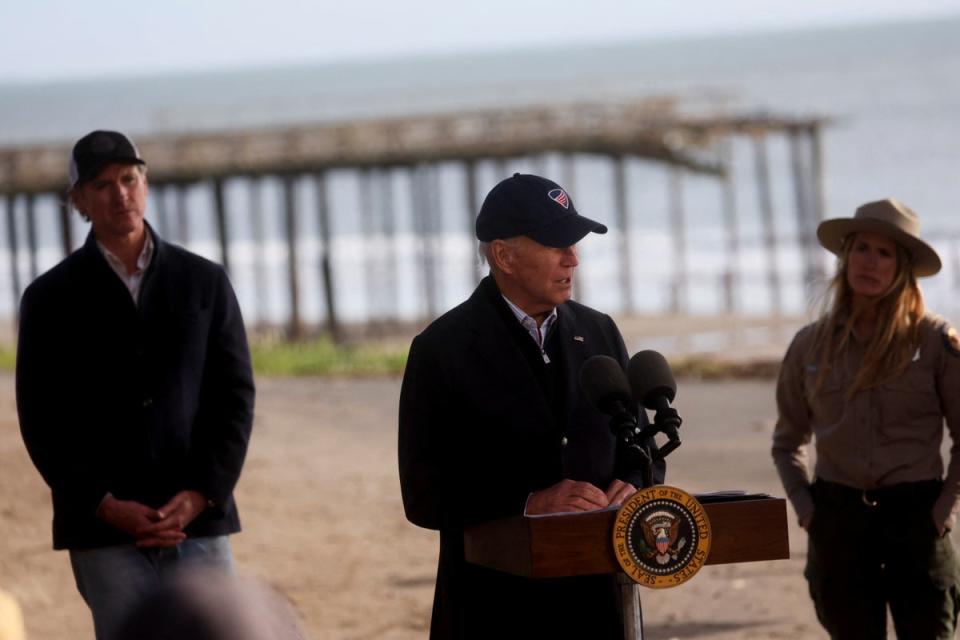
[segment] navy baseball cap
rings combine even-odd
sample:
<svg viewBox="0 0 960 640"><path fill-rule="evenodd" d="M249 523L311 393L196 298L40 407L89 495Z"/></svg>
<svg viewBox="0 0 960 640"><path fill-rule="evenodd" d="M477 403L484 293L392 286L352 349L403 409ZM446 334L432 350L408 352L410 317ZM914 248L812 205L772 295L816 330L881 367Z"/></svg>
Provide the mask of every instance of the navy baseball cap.
<svg viewBox="0 0 960 640"><path fill-rule="evenodd" d="M111 163L144 164L134 143L122 133L112 131L96 130L79 139L72 149L69 167L70 190L95 177L104 166Z"/></svg>
<svg viewBox="0 0 960 640"><path fill-rule="evenodd" d="M569 194L553 181L536 175L516 173L495 186L486 197L476 220L476 237L484 242L524 235L545 246L560 248L574 245L590 232L607 233L607 226L579 215Z"/></svg>

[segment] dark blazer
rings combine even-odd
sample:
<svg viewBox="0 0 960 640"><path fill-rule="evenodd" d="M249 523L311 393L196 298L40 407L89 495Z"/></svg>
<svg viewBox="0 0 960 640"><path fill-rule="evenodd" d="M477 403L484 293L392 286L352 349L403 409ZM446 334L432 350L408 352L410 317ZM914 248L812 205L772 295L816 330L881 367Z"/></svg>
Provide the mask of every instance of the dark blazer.
<svg viewBox="0 0 960 640"><path fill-rule="evenodd" d="M592 409L578 388L581 364L591 355L608 354L626 365L628 353L612 318L572 301L559 305L557 324L563 411L560 418L550 405L527 358L510 332L515 328L494 281L489 275L466 302L444 314L413 340L403 381L399 414L399 468L405 513L413 524L440 531L440 554L431 632L432 638L456 638L527 634L531 637L619 637L621 633L614 588L608 576L529 581L464 562L463 527L469 524L522 514L529 493L549 487L565 478L590 482L604 490L614 478L616 442L609 429L609 418ZM640 470L626 469L617 475L639 487ZM663 465L655 471L656 481L663 481Z"/></svg>
<svg viewBox="0 0 960 640"><path fill-rule="evenodd" d="M54 509L53 536L54 548L88 548L130 542L132 538L98 519L94 514L106 493L159 508L181 489L197 490L214 503L185 529L188 536L220 535L239 531L239 519L232 495L246 452L253 416L254 386L244 326L233 290L222 267L153 236L155 249L141 285L138 307L100 252L91 231L84 246L37 279L25 290L21 304L16 379L17 403L22 435L32 460L51 489Z"/></svg>

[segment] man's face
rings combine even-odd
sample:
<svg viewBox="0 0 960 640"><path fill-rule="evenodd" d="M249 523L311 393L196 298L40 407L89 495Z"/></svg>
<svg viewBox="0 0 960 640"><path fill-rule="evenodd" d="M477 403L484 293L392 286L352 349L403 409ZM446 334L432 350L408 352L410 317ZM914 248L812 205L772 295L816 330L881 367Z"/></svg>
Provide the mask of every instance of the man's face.
<svg viewBox="0 0 960 640"><path fill-rule="evenodd" d="M143 223L147 194L147 180L136 164L114 163L104 167L97 176L76 188L71 195L75 207L90 219L95 236L102 242L108 242L112 239L119 239L139 236L143 231Z"/></svg>
<svg viewBox="0 0 960 640"><path fill-rule="evenodd" d="M571 297L574 271L578 264L575 245L563 248L547 247L523 235L505 241L499 240L493 242L504 243L501 247L504 252L500 267L504 274L505 286L501 286L502 292L529 315L539 320L538 316L544 316Z"/></svg>

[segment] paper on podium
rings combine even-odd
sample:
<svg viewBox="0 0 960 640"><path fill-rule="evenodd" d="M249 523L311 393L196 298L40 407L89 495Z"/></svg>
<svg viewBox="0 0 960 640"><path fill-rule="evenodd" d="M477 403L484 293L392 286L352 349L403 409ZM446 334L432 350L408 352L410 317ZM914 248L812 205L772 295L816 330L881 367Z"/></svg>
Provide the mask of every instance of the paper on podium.
<svg viewBox="0 0 960 640"><path fill-rule="evenodd" d="M770 494L760 493L748 493L742 490L722 490L712 492L697 494L693 494L696 500L702 504L750 500L767 499L771 498Z"/></svg>
<svg viewBox="0 0 960 640"><path fill-rule="evenodd" d="M557 512L542 514L528 514L525 509L523 516L529 518L540 518L562 516L575 516L610 511L618 511L621 505L620 503L599 509L595 509L587 511L571 511Z"/></svg>

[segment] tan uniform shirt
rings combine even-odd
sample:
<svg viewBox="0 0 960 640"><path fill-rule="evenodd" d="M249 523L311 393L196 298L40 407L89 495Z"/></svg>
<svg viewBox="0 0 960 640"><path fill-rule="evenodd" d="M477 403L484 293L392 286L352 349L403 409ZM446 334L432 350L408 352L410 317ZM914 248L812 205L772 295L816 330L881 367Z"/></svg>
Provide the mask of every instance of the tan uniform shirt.
<svg viewBox="0 0 960 640"><path fill-rule="evenodd" d="M815 477L860 489L872 489L901 483L942 478L944 469L940 452L945 418L952 442L950 460L943 490L932 511L936 524L953 528L960 494L960 353L950 346L947 322L929 315L922 322L919 347L903 375L861 391L848 400L845 393L854 380L863 355L863 345L855 343L830 368L819 391L813 387L818 373L817 357L812 350L816 324L811 324L798 332L788 350L781 369L777 387L778 420L773 435L773 457L788 497L802 520L813 512L807 469L807 445L813 436L816 449Z"/></svg>

